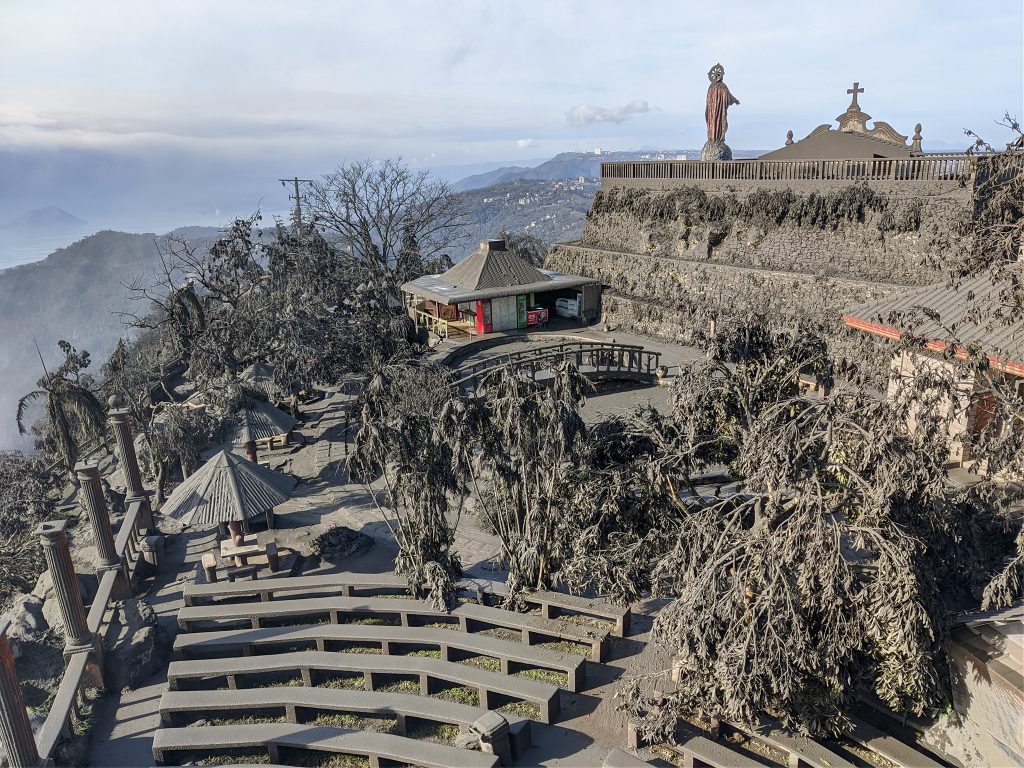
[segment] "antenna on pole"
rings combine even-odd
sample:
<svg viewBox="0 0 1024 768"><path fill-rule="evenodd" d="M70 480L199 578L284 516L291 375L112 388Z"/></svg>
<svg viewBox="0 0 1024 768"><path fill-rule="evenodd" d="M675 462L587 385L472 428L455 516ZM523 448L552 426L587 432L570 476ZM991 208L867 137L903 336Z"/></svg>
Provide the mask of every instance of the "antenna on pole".
<svg viewBox="0 0 1024 768"><path fill-rule="evenodd" d="M291 179L278 179L285 188L288 184L292 184L294 189L294 193L288 195L289 199L295 201L295 208L293 216L297 228L301 228L302 223L301 214L301 202L300 183L312 183L313 180L295 177Z"/></svg>

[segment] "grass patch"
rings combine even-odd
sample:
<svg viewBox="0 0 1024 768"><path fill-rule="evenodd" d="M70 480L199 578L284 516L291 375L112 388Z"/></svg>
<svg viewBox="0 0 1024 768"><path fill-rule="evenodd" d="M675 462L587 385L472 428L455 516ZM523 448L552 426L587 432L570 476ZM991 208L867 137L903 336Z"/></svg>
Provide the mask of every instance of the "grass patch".
<svg viewBox="0 0 1024 768"><path fill-rule="evenodd" d="M401 655L412 657L421 657L441 659L441 654L440 650L433 650L423 649L421 650L412 651Z"/></svg>
<svg viewBox="0 0 1024 768"><path fill-rule="evenodd" d="M351 674L353 675L338 674L324 679L316 687L335 689L362 689L365 687L364 676L361 674Z"/></svg>
<svg viewBox="0 0 1024 768"><path fill-rule="evenodd" d="M323 752L293 748L281 748L281 762L286 765L299 766L303 768L369 768L370 763L367 757L362 756Z"/></svg>
<svg viewBox="0 0 1024 768"><path fill-rule="evenodd" d="M178 758L182 764L188 764L200 766L217 766L241 764L270 764L269 755L265 752L233 752L213 755L202 753L183 754Z"/></svg>
<svg viewBox="0 0 1024 768"><path fill-rule="evenodd" d="M407 735L410 738L418 740L429 741L445 744L453 746L456 738L459 734L459 727L451 724L421 722L410 730Z"/></svg>
<svg viewBox="0 0 1024 768"><path fill-rule="evenodd" d="M511 702L500 707L497 711L522 717L533 720L540 720L541 715L540 706L529 702L519 701L521 702Z"/></svg>
<svg viewBox="0 0 1024 768"><path fill-rule="evenodd" d="M422 624L422 628L431 628L451 630L459 631L460 629L459 624L455 622L431 622Z"/></svg>
<svg viewBox="0 0 1024 768"><path fill-rule="evenodd" d="M493 672L501 673L501 664L499 659L487 656L478 655L466 659L460 660L458 663L480 668Z"/></svg>
<svg viewBox="0 0 1024 768"><path fill-rule="evenodd" d="M605 621L592 617L583 615L561 613L557 615L557 620L563 620L567 622L587 627L592 627L605 630L610 630L614 629L614 624L609 621Z"/></svg>
<svg viewBox="0 0 1024 768"><path fill-rule="evenodd" d="M568 676L567 674L544 669L526 669L514 673L515 675L564 688L568 685Z"/></svg>
<svg viewBox="0 0 1024 768"><path fill-rule="evenodd" d="M304 685L301 676L292 678L280 680L276 680L265 683L260 687L268 688L285 687L296 687Z"/></svg>
<svg viewBox="0 0 1024 768"><path fill-rule="evenodd" d="M474 633L512 642L521 642L522 638L522 634L513 630L502 628L491 628Z"/></svg>
<svg viewBox="0 0 1024 768"><path fill-rule="evenodd" d="M254 724L273 723L284 722L283 716L261 715L248 715L239 717L211 718L206 719L207 725L233 725Z"/></svg>
<svg viewBox="0 0 1024 768"><path fill-rule="evenodd" d="M355 730L373 731L383 733L396 733L398 724L397 718L380 718L362 717L357 715L345 713L322 713L314 720L310 724L318 726L334 727Z"/></svg>
<svg viewBox="0 0 1024 768"><path fill-rule="evenodd" d="M377 690L388 692L403 693L418 695L420 694L420 686L417 681L407 680L400 680L379 688Z"/></svg>
<svg viewBox="0 0 1024 768"><path fill-rule="evenodd" d="M363 617L348 620L344 623L358 625L385 626L398 626L400 622L398 618L384 617Z"/></svg>
<svg viewBox="0 0 1024 768"><path fill-rule="evenodd" d="M461 686L456 686L433 694L436 698L472 706L479 706L479 694L477 690Z"/></svg>
<svg viewBox="0 0 1024 768"><path fill-rule="evenodd" d="M537 646L557 651L584 656L590 656L590 647L563 640L557 641L537 643Z"/></svg>
<svg viewBox="0 0 1024 768"><path fill-rule="evenodd" d="M335 649L338 652L359 654L382 655L383 651L380 647L360 645L342 645Z"/></svg>

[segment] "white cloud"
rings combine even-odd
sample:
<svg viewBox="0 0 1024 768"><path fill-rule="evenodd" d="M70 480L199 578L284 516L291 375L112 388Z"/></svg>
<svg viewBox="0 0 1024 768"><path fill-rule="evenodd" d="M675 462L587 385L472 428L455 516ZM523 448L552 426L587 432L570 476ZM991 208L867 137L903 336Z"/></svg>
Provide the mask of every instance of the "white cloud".
<svg viewBox="0 0 1024 768"><path fill-rule="evenodd" d="M604 123L622 123L630 119L633 115L649 113L652 109L646 99L635 98L622 107L612 109L590 105L579 105L572 108L567 114L568 122L574 126L581 126Z"/></svg>
<svg viewBox="0 0 1024 768"><path fill-rule="evenodd" d="M537 146L538 142L530 137L525 139L520 139L516 141L516 147L520 149L531 148Z"/></svg>

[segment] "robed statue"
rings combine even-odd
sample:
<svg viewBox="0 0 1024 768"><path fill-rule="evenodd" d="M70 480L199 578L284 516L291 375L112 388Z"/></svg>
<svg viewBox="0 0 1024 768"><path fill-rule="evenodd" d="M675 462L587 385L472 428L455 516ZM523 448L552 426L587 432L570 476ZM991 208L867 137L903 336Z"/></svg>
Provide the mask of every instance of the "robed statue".
<svg viewBox="0 0 1024 768"><path fill-rule="evenodd" d="M731 151L724 142L725 136L728 129L727 112L729 107L741 103L731 93L727 85L723 82L724 70L721 64L715 64L708 73L710 83L707 94L705 117L707 125L707 134L708 140L702 152L702 160L731 160Z"/></svg>

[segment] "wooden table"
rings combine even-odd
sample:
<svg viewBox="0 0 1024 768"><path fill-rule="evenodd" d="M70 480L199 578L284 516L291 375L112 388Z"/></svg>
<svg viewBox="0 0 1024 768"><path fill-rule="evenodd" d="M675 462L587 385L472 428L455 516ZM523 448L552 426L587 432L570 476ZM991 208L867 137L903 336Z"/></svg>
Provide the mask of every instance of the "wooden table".
<svg viewBox="0 0 1024 768"><path fill-rule="evenodd" d="M251 534L243 537L243 543L238 546L234 545L230 538L220 541L220 555L222 559L233 558L236 566L242 566L247 565L247 557L266 554L268 542L273 541L273 537L265 537L261 542L258 536Z"/></svg>

